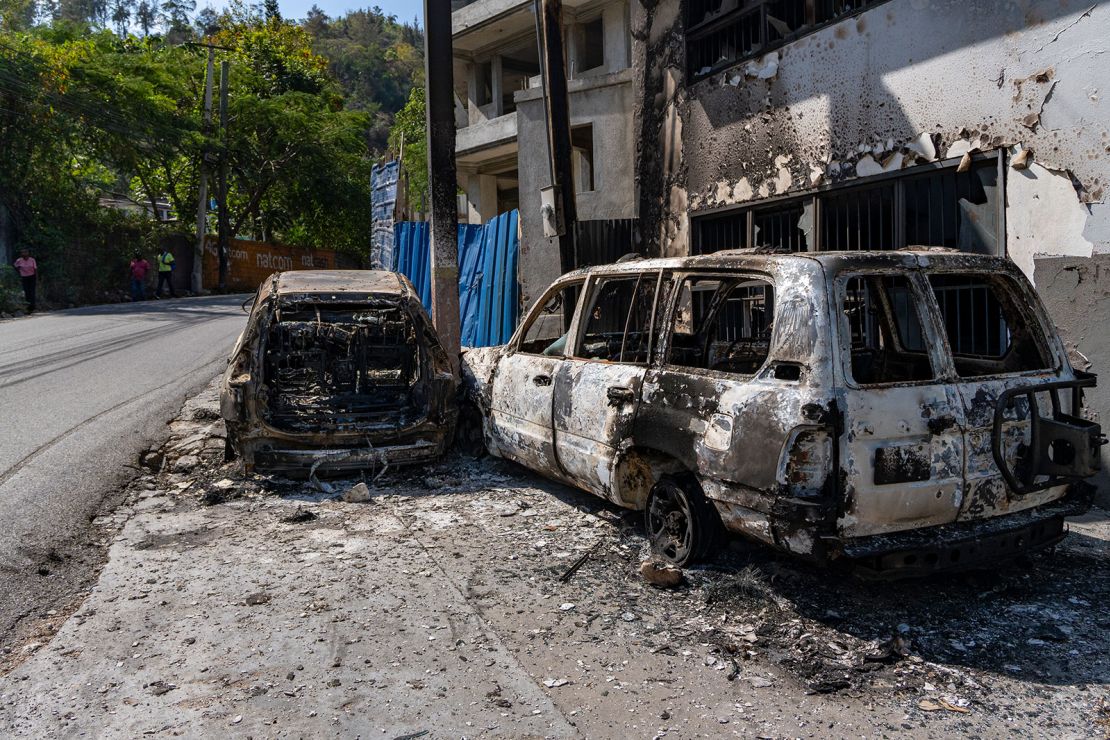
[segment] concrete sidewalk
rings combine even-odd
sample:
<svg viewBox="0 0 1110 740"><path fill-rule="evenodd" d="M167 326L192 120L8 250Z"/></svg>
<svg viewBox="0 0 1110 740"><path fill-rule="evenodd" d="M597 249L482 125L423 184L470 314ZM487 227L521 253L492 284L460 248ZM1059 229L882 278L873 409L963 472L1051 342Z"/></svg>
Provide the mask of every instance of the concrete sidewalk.
<svg viewBox="0 0 1110 740"><path fill-rule="evenodd" d="M577 731L499 641L398 518L383 507L337 503L313 504L314 521L285 523L301 508L298 502L275 499L184 510L166 492L146 491L110 554L109 562L92 596L50 644L4 681L1 734L33 737L82 735L132 737L151 735L290 737L350 736L394 737L429 732L438 738L486 735L568 737Z"/></svg>
<svg viewBox="0 0 1110 740"><path fill-rule="evenodd" d="M984 574L949 575L899 583L867 583L758 550L732 549L708 565L686 570L683 585L666 591L647 585L637 571L648 550L637 516L495 460L469 461L453 457L422 470L390 471L375 484L367 503L348 503L303 483L237 473L235 464L224 464L214 388L187 403L167 445L144 460L151 469L131 483L127 505L97 524L118 533L97 586L73 615L48 615L61 631L24 644L0 659L15 670L0 679L0 737L228 736L233 737L783 737L1101 737L1110 718L1110 628L1102 609L1110 595L1110 524L1101 510L1072 525L1072 534L1058 550Z"/></svg>

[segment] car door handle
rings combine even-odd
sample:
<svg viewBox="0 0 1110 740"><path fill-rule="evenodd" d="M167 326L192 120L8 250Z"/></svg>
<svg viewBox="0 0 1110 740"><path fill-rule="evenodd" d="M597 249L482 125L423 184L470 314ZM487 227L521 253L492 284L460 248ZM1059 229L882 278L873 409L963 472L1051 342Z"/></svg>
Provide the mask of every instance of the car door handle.
<svg viewBox="0 0 1110 740"><path fill-rule="evenodd" d="M533 377L532 381L534 385L544 387L551 385L552 380L551 375L541 374Z"/></svg>
<svg viewBox="0 0 1110 740"><path fill-rule="evenodd" d="M634 391L630 388L623 386L610 386L607 390L607 394L609 405L614 406L633 401L635 396Z"/></svg>

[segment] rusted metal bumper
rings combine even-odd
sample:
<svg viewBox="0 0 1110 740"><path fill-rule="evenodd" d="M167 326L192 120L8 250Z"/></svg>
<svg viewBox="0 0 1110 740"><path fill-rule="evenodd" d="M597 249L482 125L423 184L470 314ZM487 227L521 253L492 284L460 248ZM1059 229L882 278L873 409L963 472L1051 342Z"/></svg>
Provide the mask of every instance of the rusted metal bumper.
<svg viewBox="0 0 1110 740"><path fill-rule="evenodd" d="M1004 516L896 533L841 540L829 548L850 561L858 574L868 578L891 579L926 575L938 572L980 567L1053 546L1063 539L1067 532L1064 517L1081 515L1089 510L1095 490L1089 484L1081 482L1072 485L1065 497L1036 508Z"/></svg>
<svg viewBox="0 0 1110 740"><path fill-rule="evenodd" d="M414 441L367 447L324 449L315 448L309 449L264 444L252 451L253 466L256 470L287 475L291 477L326 476L335 476L358 471L380 469L386 466L410 465L432 461L442 455L446 448L448 440L445 435L436 441L425 438Z"/></svg>

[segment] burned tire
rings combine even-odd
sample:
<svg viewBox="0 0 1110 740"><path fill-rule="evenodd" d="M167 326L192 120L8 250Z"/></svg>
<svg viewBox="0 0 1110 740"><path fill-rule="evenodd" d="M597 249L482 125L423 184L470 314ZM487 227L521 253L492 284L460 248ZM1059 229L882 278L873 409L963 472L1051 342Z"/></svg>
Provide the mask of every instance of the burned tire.
<svg viewBox="0 0 1110 740"><path fill-rule="evenodd" d="M645 511L645 526L653 552L675 565L684 566L698 562L711 553L720 540L723 528L717 511L705 497L696 481L689 478L677 478L664 475L651 490Z"/></svg>
<svg viewBox="0 0 1110 740"><path fill-rule="evenodd" d="M472 403L464 403L460 409L456 425L455 438L456 449L464 456L479 459L486 454L482 414L476 405Z"/></svg>

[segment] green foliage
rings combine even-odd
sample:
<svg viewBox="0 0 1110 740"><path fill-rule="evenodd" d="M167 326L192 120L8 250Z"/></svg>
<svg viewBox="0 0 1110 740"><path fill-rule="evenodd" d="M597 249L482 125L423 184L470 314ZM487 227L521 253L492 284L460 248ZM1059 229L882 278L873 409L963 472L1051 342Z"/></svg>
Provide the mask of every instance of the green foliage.
<svg viewBox="0 0 1110 740"><path fill-rule="evenodd" d="M209 9L192 18L193 0L59 0L50 8L41 0L0 0L0 206L11 218L1 221L0 245L30 247L42 265L41 288L48 300L69 302L101 299L105 290L125 288L127 257L138 247L151 253L170 232L191 234L202 158L207 151L212 173L221 160L227 162L229 219L235 236L365 252L370 238L370 168L389 144L389 130L406 131L406 162L424 183L424 156L421 33L374 8L332 19L315 8L302 24L282 20L275 3L255 6L236 0L219 16ZM217 52L217 59L230 61L227 138L202 120L206 49L184 43L216 28L207 40L229 49ZM167 199L178 220L159 224L149 216ZM35 7L51 19L46 25L33 26ZM127 212L103 205L107 202L131 201Z"/></svg>
<svg viewBox="0 0 1110 740"><path fill-rule="evenodd" d="M405 106L396 116L389 135L389 148L396 152L402 152L402 166L408 179L409 196L411 201L418 201L427 196L428 184L425 92L424 87L414 87Z"/></svg>

